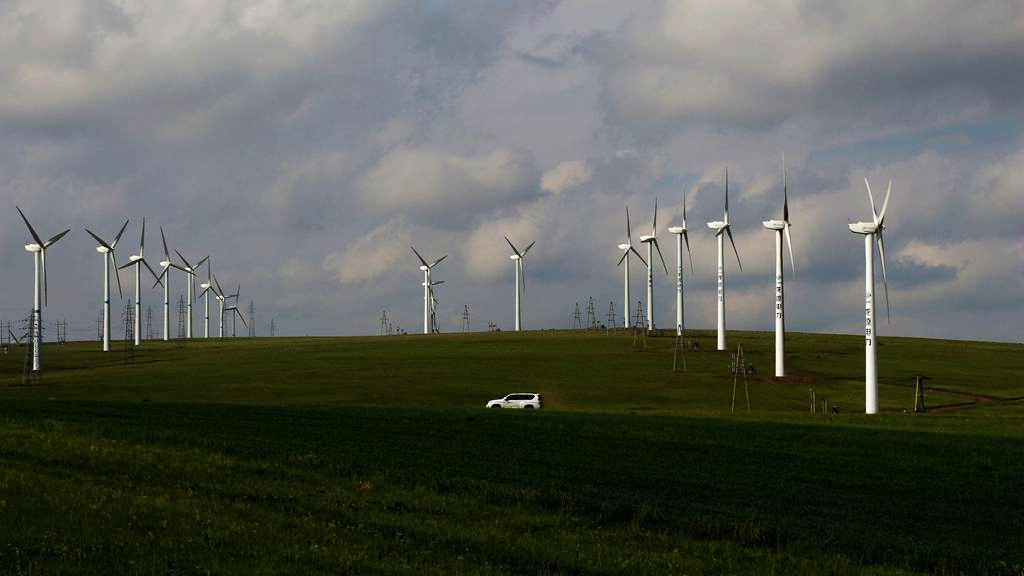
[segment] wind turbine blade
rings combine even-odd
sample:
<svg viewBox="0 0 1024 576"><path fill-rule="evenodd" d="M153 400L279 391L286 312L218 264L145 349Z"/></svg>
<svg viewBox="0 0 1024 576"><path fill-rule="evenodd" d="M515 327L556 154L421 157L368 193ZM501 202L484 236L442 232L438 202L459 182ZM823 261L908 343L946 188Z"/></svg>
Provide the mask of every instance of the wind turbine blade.
<svg viewBox="0 0 1024 576"><path fill-rule="evenodd" d="M790 229L790 225L786 221L784 229L785 239L789 250L794 279L796 275L795 266L795 260L793 254L791 238Z"/></svg>
<svg viewBox="0 0 1024 576"><path fill-rule="evenodd" d="M41 246L44 245L42 241L19 207L15 206L27 226L34 241Z"/></svg>
<svg viewBox="0 0 1024 576"><path fill-rule="evenodd" d="M429 265L429 268L432 268L438 264L445 259L448 255L446 253L445 255L439 258Z"/></svg>
<svg viewBox="0 0 1024 576"><path fill-rule="evenodd" d="M118 233L115 237L111 245L111 248L115 247L126 228L129 222L130 221L127 219Z"/></svg>
<svg viewBox="0 0 1024 576"><path fill-rule="evenodd" d="M641 261L644 265L646 268L647 264L645 260L641 254L632 246L630 246L628 250L633 252Z"/></svg>
<svg viewBox="0 0 1024 576"><path fill-rule="evenodd" d="M140 240L140 251L139 255L140 257L144 255L144 249L145 227L145 218L143 218L142 224L142 228Z"/></svg>
<svg viewBox="0 0 1024 576"><path fill-rule="evenodd" d="M143 259L141 259L137 261L141 262L150 272L153 277L158 280L158 284L159 282L162 286L162 282L159 280L158 276L148 263Z"/></svg>
<svg viewBox="0 0 1024 576"><path fill-rule="evenodd" d="M64 236L70 232L70 229L68 229L54 236L48 240L43 244L43 248L47 248L55 243L59 240Z"/></svg>
<svg viewBox="0 0 1024 576"><path fill-rule="evenodd" d="M517 264L520 268L520 277L523 289L523 295L526 296L526 291L525 268L524 261L521 257Z"/></svg>
<svg viewBox="0 0 1024 576"><path fill-rule="evenodd" d="M878 215L876 211L874 202L873 197L870 186L866 177L865 177L864 181L867 188L867 193L868 193L872 211L873 213L873 220L877 225L878 219Z"/></svg>
<svg viewBox="0 0 1024 576"><path fill-rule="evenodd" d="M892 184L892 180L890 179L887 190L884 202L880 213L878 219L878 224L881 225L883 224L888 203L890 196Z"/></svg>
<svg viewBox="0 0 1024 576"><path fill-rule="evenodd" d="M660 247L656 239L652 239L651 241L656 249L666 274L668 274L667 266L660 250Z"/></svg>
<svg viewBox="0 0 1024 576"><path fill-rule="evenodd" d="M170 261L168 246L167 245L164 232L161 225L160 230L166 261Z"/></svg>
<svg viewBox="0 0 1024 576"><path fill-rule="evenodd" d="M220 285L215 276L213 276L213 280L215 287L216 285L216 289L215 293L217 294L222 298L224 298L224 293Z"/></svg>
<svg viewBox="0 0 1024 576"><path fill-rule="evenodd" d="M684 219L684 227L683 236L687 251L690 265L691 265L691 273L693 272L692 255L688 241L688 235L685 229L685 216Z"/></svg>
<svg viewBox="0 0 1024 576"><path fill-rule="evenodd" d="M724 221L727 226L729 222L728 213L729 215L728 204L728 171L726 167L725 172L725 196L724 217Z"/></svg>
<svg viewBox="0 0 1024 576"><path fill-rule="evenodd" d="M103 247L107 248L108 250L112 250L112 247L99 237L86 228L85 227L85 231L99 243Z"/></svg>
<svg viewBox="0 0 1024 576"><path fill-rule="evenodd" d="M886 301L887 319L888 324L891 320L888 296L884 248L884 240L881 229L876 231L877 237L877 241L883 275L883 284Z"/></svg>
<svg viewBox="0 0 1024 576"><path fill-rule="evenodd" d="M440 281L433 282L432 281L431 286L439 285L445 283L444 279ZM431 291L432 293L432 290Z"/></svg>
<svg viewBox="0 0 1024 576"><path fill-rule="evenodd" d="M512 243L508 238L509 237L505 236L504 237L516 255L522 257L517 248Z"/></svg>
<svg viewBox="0 0 1024 576"><path fill-rule="evenodd" d="M170 268L168 267L164 268L154 283L151 287L151 289L156 287L158 285L162 285L162 280L165 275L167 275Z"/></svg>
<svg viewBox="0 0 1024 576"><path fill-rule="evenodd" d="M683 219L682 228L687 229L687 224L686 222L687 218L686 197L684 193L683 202Z"/></svg>
<svg viewBox="0 0 1024 576"><path fill-rule="evenodd" d="M731 231L731 227L726 227L724 228L728 236L734 250L740 270L742 270L742 266L735 243L732 236Z"/></svg>
<svg viewBox="0 0 1024 576"><path fill-rule="evenodd" d="M420 261L421 261L422 265L425 266L429 267L426 261L418 252L414 247L410 246L412 250Z"/></svg>
<svg viewBox="0 0 1024 576"><path fill-rule="evenodd" d="M617 264L617 266L621 265L628 255L630 249L626 249L628 250L623 251L622 255L619 260Z"/></svg>
<svg viewBox="0 0 1024 576"><path fill-rule="evenodd" d="M242 320L244 326L245 325L247 329L248 327L247 322L244 316L236 307L235 311L237 314L240 320Z"/></svg>
<svg viewBox="0 0 1024 576"><path fill-rule="evenodd" d="M188 272L191 273L194 268L193 267L184 257L180 252L176 250L176 253L182 261L183 261Z"/></svg>
<svg viewBox="0 0 1024 576"><path fill-rule="evenodd" d="M783 220L786 224L788 229L789 220L788 199L788 175L786 171L784 154L783 153L784 173L784 203Z"/></svg>
<svg viewBox="0 0 1024 576"><path fill-rule="evenodd" d="M629 214L628 205L626 208L627 230L627 244L628 242L631 246L632 245L631 240L631 234Z"/></svg>
<svg viewBox="0 0 1024 576"><path fill-rule="evenodd" d="M657 212L658 200L656 196L654 208L654 212L652 224L652 236L656 236L656 232L657 228L656 224L657 218Z"/></svg>
<svg viewBox="0 0 1024 576"><path fill-rule="evenodd" d="M119 299L123 299L123 294L121 285L119 277L118 269L113 249L109 254L113 263L114 269L114 274L117 281L119 295Z"/></svg>
<svg viewBox="0 0 1024 576"><path fill-rule="evenodd" d="M534 246L535 242L536 241L532 242L531 242L522 253L520 257L525 256L526 253Z"/></svg>

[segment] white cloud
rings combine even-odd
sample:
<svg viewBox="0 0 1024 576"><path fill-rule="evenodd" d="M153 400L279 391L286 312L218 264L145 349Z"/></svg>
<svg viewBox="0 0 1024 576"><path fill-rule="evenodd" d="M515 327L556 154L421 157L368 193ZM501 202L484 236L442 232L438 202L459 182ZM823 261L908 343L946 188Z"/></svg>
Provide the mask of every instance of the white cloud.
<svg viewBox="0 0 1024 576"><path fill-rule="evenodd" d="M592 174L587 162L580 160L564 161L543 174L541 178L541 188L546 191L558 194L568 189L577 187L588 182L591 178Z"/></svg>
<svg viewBox="0 0 1024 576"><path fill-rule="evenodd" d="M323 268L342 284L369 283L395 270L399 261L410 259L411 234L404 218L399 217L383 223L364 236L350 243L343 251L328 253L323 260Z"/></svg>

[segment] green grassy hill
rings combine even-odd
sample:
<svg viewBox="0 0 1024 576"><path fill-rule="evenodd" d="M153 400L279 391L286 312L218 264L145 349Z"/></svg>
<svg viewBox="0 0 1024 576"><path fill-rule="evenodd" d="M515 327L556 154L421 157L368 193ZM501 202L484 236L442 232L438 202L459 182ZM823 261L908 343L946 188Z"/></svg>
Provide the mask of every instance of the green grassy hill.
<svg viewBox="0 0 1024 576"><path fill-rule="evenodd" d="M773 335L766 333L731 333L730 345L742 345L757 373L734 382L728 353L713 352L713 333L694 332L699 348L676 358L674 337L635 339L631 334L578 331L390 337L249 339L143 343L129 365L120 351L103 355L95 342L46 347L40 386L21 386L24 348L0 356L0 573L94 573L230 574L297 573L543 574L790 573L801 574L1024 573L1019 521L1024 514L1024 384L1016 377L1021 345L892 338L880 338L880 415L863 413L863 340L856 336L797 334L788 336L787 380L773 380ZM484 410L486 400L515 391L541 391L547 409L533 412ZM917 375L924 375L929 413L912 414ZM840 413L809 413L810 389Z"/></svg>

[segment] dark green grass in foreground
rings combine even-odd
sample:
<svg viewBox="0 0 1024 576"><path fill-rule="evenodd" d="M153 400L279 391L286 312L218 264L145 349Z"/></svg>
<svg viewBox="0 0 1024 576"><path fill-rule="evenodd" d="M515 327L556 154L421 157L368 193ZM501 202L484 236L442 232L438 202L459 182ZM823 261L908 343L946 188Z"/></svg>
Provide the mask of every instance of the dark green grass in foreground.
<svg viewBox="0 0 1024 576"><path fill-rule="evenodd" d="M1024 429L1020 412L1024 386L1012 370L1021 346L886 338L880 359L882 415L863 416L862 341L859 337L800 335L791 338L790 382L750 381L751 413L746 413L741 382L737 413L729 412L733 387L725 353L690 352L685 373L671 373L673 338L648 339L646 352L634 349L631 336L561 333L446 335L434 338L270 339L194 342L183 348L147 341L128 367L82 343L46 350L43 386L16 387L21 359L2 358L0 397L0 573L218 573L655 574L678 573L1023 573L1024 563L1020 518L1024 517ZM902 413L913 405L913 375L924 374L951 392L929 393L929 404L975 402L971 410L919 415ZM550 409L531 412L486 411L483 401L516 390L541 391ZM762 373L771 370L770 334L732 335ZM840 414L807 414L809 387L841 406Z"/></svg>
<svg viewBox="0 0 1024 576"><path fill-rule="evenodd" d="M1018 523L1024 510L1024 440L1018 437L971 437L964 434L850 427L835 419L788 423L704 418L552 412L519 413L418 408L271 407L167 404L9 401L4 409L0 482L0 571L39 573L322 573L411 570L420 573L637 573L702 572L857 573L862 570L1017 573L1024 564Z"/></svg>

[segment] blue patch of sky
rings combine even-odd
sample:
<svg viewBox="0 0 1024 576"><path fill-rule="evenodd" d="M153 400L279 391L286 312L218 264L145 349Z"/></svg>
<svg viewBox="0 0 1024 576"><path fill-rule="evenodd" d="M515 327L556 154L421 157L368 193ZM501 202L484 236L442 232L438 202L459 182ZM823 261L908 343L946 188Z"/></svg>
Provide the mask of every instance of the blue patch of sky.
<svg viewBox="0 0 1024 576"><path fill-rule="evenodd" d="M880 162L916 154L926 150L932 150L941 153L965 153L973 155L1000 148L1020 139L1024 135L1024 131L1019 123L1008 118L989 118L981 121L927 128L838 146L810 151L808 164L823 164L853 157L869 162Z"/></svg>

